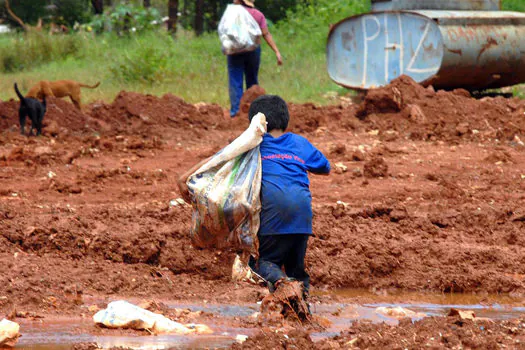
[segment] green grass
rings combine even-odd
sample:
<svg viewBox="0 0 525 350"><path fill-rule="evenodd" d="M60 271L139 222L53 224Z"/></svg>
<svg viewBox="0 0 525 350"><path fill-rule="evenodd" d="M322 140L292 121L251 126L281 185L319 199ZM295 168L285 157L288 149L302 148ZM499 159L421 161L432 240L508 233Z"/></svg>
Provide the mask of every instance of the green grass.
<svg viewBox="0 0 525 350"><path fill-rule="evenodd" d="M28 36L21 34L0 37L0 68L4 73L0 85L0 99L4 100L15 97L12 83L17 81L23 93L39 80L73 79L90 85L101 80L101 86L95 90L83 89L83 103L97 100L112 101L119 91L124 90L161 95L165 93L175 94L192 103L202 101L220 104L225 107L229 105L226 58L221 51L217 33L208 33L196 39L190 32L180 32L175 40L164 32L124 38L112 35L94 36L88 33L59 36L36 35ZM339 11L327 0L322 0L320 5L329 7L317 16L312 6L299 9L287 23L281 23L270 28L284 60L284 66L277 66L273 51L263 42L262 61L259 77L260 83L269 93L278 94L292 102L307 102L325 103L330 102L323 96L328 92L349 93L328 79L325 63L325 47L329 23L334 23L347 16L366 10L363 0L349 1L350 5L340 5ZM4 63L10 65L7 70Z"/></svg>
<svg viewBox="0 0 525 350"><path fill-rule="evenodd" d="M104 100L110 103L120 90L134 91L159 95L170 92L192 103L203 101L220 104L226 107L229 102L226 63L226 58L221 52L219 40L215 34L208 34L196 39L187 33L182 33L174 40L166 33L151 33L142 36L131 38L120 38L113 36L89 37L85 38L80 35L69 35L80 43L77 51L73 54L65 54L61 57L47 54L48 63L39 62L38 56L31 60L30 53L23 49L23 41L19 38L1 38L0 43L0 52L7 52L11 55L21 53L25 58L18 63L11 63L16 67L15 72L5 72L0 82L0 99L4 100L15 97L13 82L18 82L22 92L26 92L33 84L40 80L72 79L89 84L101 81L101 86L95 90L83 89L83 101ZM284 58L284 66L277 66L274 54L267 45L263 43L262 63L259 77L261 85L270 93L279 94L290 101L299 102L311 101L321 103L326 102L322 95L329 91L345 91L330 81L325 66L324 40L321 44L300 42L291 45L291 38L274 31L274 38L278 45ZM47 51L51 50L46 39L45 46ZM18 45L12 44L18 40Z"/></svg>

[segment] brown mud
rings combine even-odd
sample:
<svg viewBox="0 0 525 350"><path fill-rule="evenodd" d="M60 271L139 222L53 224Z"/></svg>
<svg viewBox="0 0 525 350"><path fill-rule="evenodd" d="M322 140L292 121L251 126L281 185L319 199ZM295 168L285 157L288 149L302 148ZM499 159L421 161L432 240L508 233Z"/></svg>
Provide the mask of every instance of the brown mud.
<svg viewBox="0 0 525 350"><path fill-rule="evenodd" d="M66 100L49 99L43 137L27 137L19 135L17 99L0 103L0 314L25 313L87 315L86 303L93 296L108 300L115 297L164 298L172 300L229 303L258 301L265 295L264 288L234 284L230 279L234 251L213 252L192 248L188 237L191 209L172 201L180 196L176 187L176 176L198 161L215 153L242 132L248 123L245 117L229 119L219 105L190 104L171 94L159 97L122 91L112 103L97 102L86 105L82 113ZM522 299L525 291L525 143L525 101L492 96L477 100L464 91L444 92L422 87L403 77L388 86L369 93L362 104L319 107L313 104L289 104L291 116L289 130L303 135L327 155L333 165L342 163L348 168L326 177L311 176L315 233L310 242L307 263L314 292L338 288L477 293L506 293Z"/></svg>

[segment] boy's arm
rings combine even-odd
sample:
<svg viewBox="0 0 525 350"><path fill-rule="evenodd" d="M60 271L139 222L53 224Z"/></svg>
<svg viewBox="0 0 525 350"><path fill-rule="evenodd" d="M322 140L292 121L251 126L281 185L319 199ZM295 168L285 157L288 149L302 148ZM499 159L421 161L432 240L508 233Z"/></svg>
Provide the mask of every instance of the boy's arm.
<svg viewBox="0 0 525 350"><path fill-rule="evenodd" d="M191 202L191 198L186 182L189 177L203 165L209 161L212 157L207 157L209 158L203 159L203 160L192 167L180 176L177 181L177 184L181 195L184 200L189 203Z"/></svg>
<svg viewBox="0 0 525 350"><path fill-rule="evenodd" d="M318 175L329 175L331 168L330 163L327 158L323 154L323 153L313 146L310 142L306 140L304 147L308 151L309 155L306 160L306 168L310 173Z"/></svg>

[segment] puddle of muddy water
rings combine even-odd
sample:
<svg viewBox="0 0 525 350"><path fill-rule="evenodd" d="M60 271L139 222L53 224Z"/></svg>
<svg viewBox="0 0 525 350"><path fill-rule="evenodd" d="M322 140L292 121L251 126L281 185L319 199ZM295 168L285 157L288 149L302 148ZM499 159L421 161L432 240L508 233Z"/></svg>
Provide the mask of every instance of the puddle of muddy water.
<svg viewBox="0 0 525 350"><path fill-rule="evenodd" d="M339 297L340 302L312 305L312 312L331 321L331 326L325 331L312 334L314 341L337 335L357 320L368 320L375 323L397 324L398 320L393 317L375 312L378 307L403 307L419 314L413 320L428 316L446 315L451 308L474 311L477 317L486 317L494 319L505 319L521 317L525 314L522 300L504 296L487 296L456 294L386 293L374 293L358 290L345 290L327 293ZM90 320L78 320L66 322L45 321L41 322L22 321L21 326L23 335L16 348L30 350L70 349L72 344L84 342L93 342L104 348L119 347L154 350L167 349L228 348L239 334L252 335L257 329L229 328L227 326L209 325L216 333L211 335L177 336L173 335L145 336L104 336L89 334L89 328L93 326ZM256 303L239 305L216 304L192 305L166 302L169 307L208 312L225 319L236 317L245 318L260 310Z"/></svg>
<svg viewBox="0 0 525 350"><path fill-rule="evenodd" d="M251 335L253 331L218 326L212 327L216 334L208 335L191 335L187 336L177 335L159 335L155 336L147 335L142 336L136 335L99 335L89 334L89 327L95 327L90 320L76 320L62 321L46 321L42 322L26 321L20 322L22 335L15 349L32 350L70 350L73 344L84 343L96 343L100 347L104 348L119 347L146 350L179 349L192 349L211 348L218 349L227 348L235 341L235 337L239 334Z"/></svg>
<svg viewBox="0 0 525 350"><path fill-rule="evenodd" d="M397 318L376 312L377 307L385 307L392 308L401 307L418 313L411 319L415 321L427 316L445 316L452 308L460 310L471 310L475 312L476 317L481 317L500 320L522 317L525 313L522 299L499 295L440 294L410 293L373 293L368 290L340 290L327 293L319 293L319 295L334 295L350 301L346 303L322 304L313 306L313 312L330 320L333 324L326 331L312 334L312 339L317 340L336 335L341 331L349 327L353 321L366 320L376 323L383 322L394 325L398 323ZM353 302L357 300L367 302Z"/></svg>

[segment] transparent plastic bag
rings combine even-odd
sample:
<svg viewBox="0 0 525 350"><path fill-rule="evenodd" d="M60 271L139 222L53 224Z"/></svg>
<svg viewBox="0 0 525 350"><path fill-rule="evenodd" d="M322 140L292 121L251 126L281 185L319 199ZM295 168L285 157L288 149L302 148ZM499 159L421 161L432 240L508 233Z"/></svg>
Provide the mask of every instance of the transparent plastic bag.
<svg viewBox="0 0 525 350"><path fill-rule="evenodd" d="M226 9L219 23L218 30L219 37L222 45L222 50L224 54L229 55L248 51L252 51L256 49L258 45L258 39L262 34L261 30L257 22L247 10L241 5L229 4Z"/></svg>
<svg viewBox="0 0 525 350"><path fill-rule="evenodd" d="M248 129L235 140L215 155L211 159L188 178L187 183L192 199L193 212L190 236L194 245L200 248L213 248L234 247L257 255L258 246L257 235L260 223L259 213L261 209L260 196L261 178L262 174L260 153L258 145L262 142L262 137L266 130L266 117L260 113L253 118Z"/></svg>

